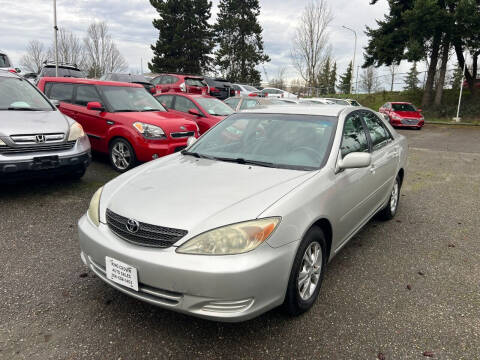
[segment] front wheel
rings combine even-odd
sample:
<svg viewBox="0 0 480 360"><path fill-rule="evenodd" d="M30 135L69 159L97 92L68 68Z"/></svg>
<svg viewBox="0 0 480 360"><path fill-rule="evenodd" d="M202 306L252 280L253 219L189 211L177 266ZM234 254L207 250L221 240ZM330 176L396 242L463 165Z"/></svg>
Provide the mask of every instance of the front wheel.
<svg viewBox="0 0 480 360"><path fill-rule="evenodd" d="M136 165L136 160L135 153L133 148L128 141L122 138L116 138L111 142L109 151L109 155L111 164L115 170L122 173L127 171Z"/></svg>
<svg viewBox="0 0 480 360"><path fill-rule="evenodd" d="M389 199L386 205L379 213L379 217L383 220L388 220L392 219L395 215L397 211L399 201L400 191L400 179L398 175L396 176Z"/></svg>
<svg viewBox="0 0 480 360"><path fill-rule="evenodd" d="M320 289L326 264L327 255L326 252L326 241L323 231L318 227L312 227L306 234L299 247L293 263L284 304L284 309L291 315L297 316L305 312L311 308L318 296Z"/></svg>

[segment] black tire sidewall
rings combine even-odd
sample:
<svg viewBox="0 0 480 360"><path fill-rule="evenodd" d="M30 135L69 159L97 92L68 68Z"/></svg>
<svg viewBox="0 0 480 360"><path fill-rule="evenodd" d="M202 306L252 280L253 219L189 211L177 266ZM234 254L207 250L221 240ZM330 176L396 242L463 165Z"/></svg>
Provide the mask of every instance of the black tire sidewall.
<svg viewBox="0 0 480 360"><path fill-rule="evenodd" d="M325 235L320 227L314 226L307 231L298 249L293 262L285 298L284 306L287 312L292 315L298 315L310 309L315 302L318 296L322 283L325 270L327 257L326 250L327 249L326 244ZM301 267L304 254L308 246L315 241L320 244L322 251L322 267L320 277L316 288L311 297L307 300L301 299L298 289L298 283L297 279Z"/></svg>
<svg viewBox="0 0 480 360"><path fill-rule="evenodd" d="M136 162L136 156L133 148L129 142L125 139L121 138L116 138L110 143L109 150L109 159L112 166L115 170L121 173L125 172L129 170L135 166ZM116 144L120 142L122 143L126 146L127 146L131 154L131 160L129 166L125 169L120 169L116 167L113 161L112 154L112 150L115 145Z"/></svg>

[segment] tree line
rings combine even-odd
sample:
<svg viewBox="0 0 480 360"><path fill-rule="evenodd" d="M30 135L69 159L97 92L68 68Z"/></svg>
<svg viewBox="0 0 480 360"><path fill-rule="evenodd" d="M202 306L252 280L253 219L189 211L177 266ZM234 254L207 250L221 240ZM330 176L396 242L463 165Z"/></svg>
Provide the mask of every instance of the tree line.
<svg viewBox="0 0 480 360"><path fill-rule="evenodd" d="M151 72L187 73L192 74L217 73L231 81L252 84L260 84L261 74L256 68L257 65L270 61L269 57L264 51L262 33L262 28L258 21L260 6L258 0L220 0L218 17L213 25L208 22L211 17L212 2L207 0L150 0L151 5L156 9L159 17L153 21L153 25L159 32L158 40L151 47L154 55L148 66Z"/></svg>
<svg viewBox="0 0 480 360"><path fill-rule="evenodd" d="M58 61L62 63L76 64L79 67L87 72L89 77L97 78L105 74L103 73L125 71L128 67L127 62L118 49L111 36L106 22L92 22L87 29L86 35L82 40L73 33L63 28L59 28L57 36L58 38ZM53 42L47 49L43 43L37 40L33 40L28 43L26 52L20 60L20 64L28 71L35 73L39 72L46 61L54 61L55 57Z"/></svg>

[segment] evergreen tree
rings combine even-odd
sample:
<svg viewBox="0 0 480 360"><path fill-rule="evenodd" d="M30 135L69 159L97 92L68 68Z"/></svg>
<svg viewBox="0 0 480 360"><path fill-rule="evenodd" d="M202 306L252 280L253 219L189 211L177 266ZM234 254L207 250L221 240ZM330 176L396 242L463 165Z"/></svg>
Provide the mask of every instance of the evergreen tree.
<svg viewBox="0 0 480 360"><path fill-rule="evenodd" d="M463 68L457 65L454 71L450 80L451 89L459 91L463 76Z"/></svg>
<svg viewBox="0 0 480 360"><path fill-rule="evenodd" d="M262 28L257 20L260 13L260 6L258 0L221 0L219 4L219 11L217 22L214 27L218 45L218 49L215 54L215 63L226 78L233 82L237 82L253 84L259 84L261 79L260 72L254 68L259 64L270 61L270 58L264 52L262 34Z"/></svg>
<svg viewBox="0 0 480 360"><path fill-rule="evenodd" d="M353 71L352 62L350 62L345 73L344 74L340 76L340 82L339 89L342 93L347 94L350 92L350 88L352 80L352 75Z"/></svg>
<svg viewBox="0 0 480 360"><path fill-rule="evenodd" d="M337 72L337 66L336 61L335 61L332 68L330 72L328 88L328 93L330 94L334 94L336 93L335 86L336 88Z"/></svg>
<svg viewBox="0 0 480 360"><path fill-rule="evenodd" d="M319 89L320 87L319 91L321 95L325 95L329 93L330 80L331 70L331 64L330 57L327 57L323 66L318 76L318 80L317 81Z"/></svg>
<svg viewBox="0 0 480 360"><path fill-rule="evenodd" d="M417 69L417 65L415 61L405 79L405 85L404 90L409 91L414 91L418 90L418 77L419 73Z"/></svg>
<svg viewBox="0 0 480 360"><path fill-rule="evenodd" d="M160 17L157 19L153 20L154 27L159 30L159 38L155 45L150 46L154 53L152 61L148 65L151 72L170 72L201 73L209 69L212 61L210 54L214 46L213 37L211 26L207 23L211 15L211 1L205 0L150 0L150 2L157 11Z"/></svg>

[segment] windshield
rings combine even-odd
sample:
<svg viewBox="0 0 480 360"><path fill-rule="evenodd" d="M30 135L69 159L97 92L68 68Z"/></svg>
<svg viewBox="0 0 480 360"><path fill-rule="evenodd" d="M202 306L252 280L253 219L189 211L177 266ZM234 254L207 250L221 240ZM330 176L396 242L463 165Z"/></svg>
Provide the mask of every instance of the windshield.
<svg viewBox="0 0 480 360"><path fill-rule="evenodd" d="M52 111L53 109L46 99L26 80L14 77L0 77L0 110L13 110L36 111Z"/></svg>
<svg viewBox="0 0 480 360"><path fill-rule="evenodd" d="M348 101L339 99L326 99L340 105L350 105L350 103Z"/></svg>
<svg viewBox="0 0 480 360"><path fill-rule="evenodd" d="M242 85L247 91L256 92L259 90L253 87L248 85Z"/></svg>
<svg viewBox="0 0 480 360"><path fill-rule="evenodd" d="M196 100L201 107L207 112L211 115L218 116L227 116L233 113L234 111L227 105L221 101L215 98L196 98Z"/></svg>
<svg viewBox="0 0 480 360"><path fill-rule="evenodd" d="M409 104L392 104L392 107L394 111L411 111L416 112L417 110L413 105Z"/></svg>
<svg viewBox="0 0 480 360"><path fill-rule="evenodd" d="M195 78L185 78L185 84L189 86L191 86L204 87L205 85L202 81L201 79Z"/></svg>
<svg viewBox="0 0 480 360"><path fill-rule="evenodd" d="M100 86L104 96L112 108L112 112L130 112L153 111L166 111L164 107L143 87L134 87L112 86Z"/></svg>
<svg viewBox="0 0 480 360"><path fill-rule="evenodd" d="M11 66L9 62L8 57L4 54L0 54L0 67L9 67Z"/></svg>
<svg viewBox="0 0 480 360"><path fill-rule="evenodd" d="M82 71L75 69L58 67L58 76L61 77L67 77L82 78L86 77L86 74ZM42 76L47 77L55 77L56 75L55 67L44 67L42 71Z"/></svg>
<svg viewBox="0 0 480 360"><path fill-rule="evenodd" d="M233 161L238 163L272 167L308 170L317 169L324 165L330 150L336 126L336 118L324 116L272 114L254 114L240 113L228 117L206 133L190 148L183 154L215 159L221 161Z"/></svg>

